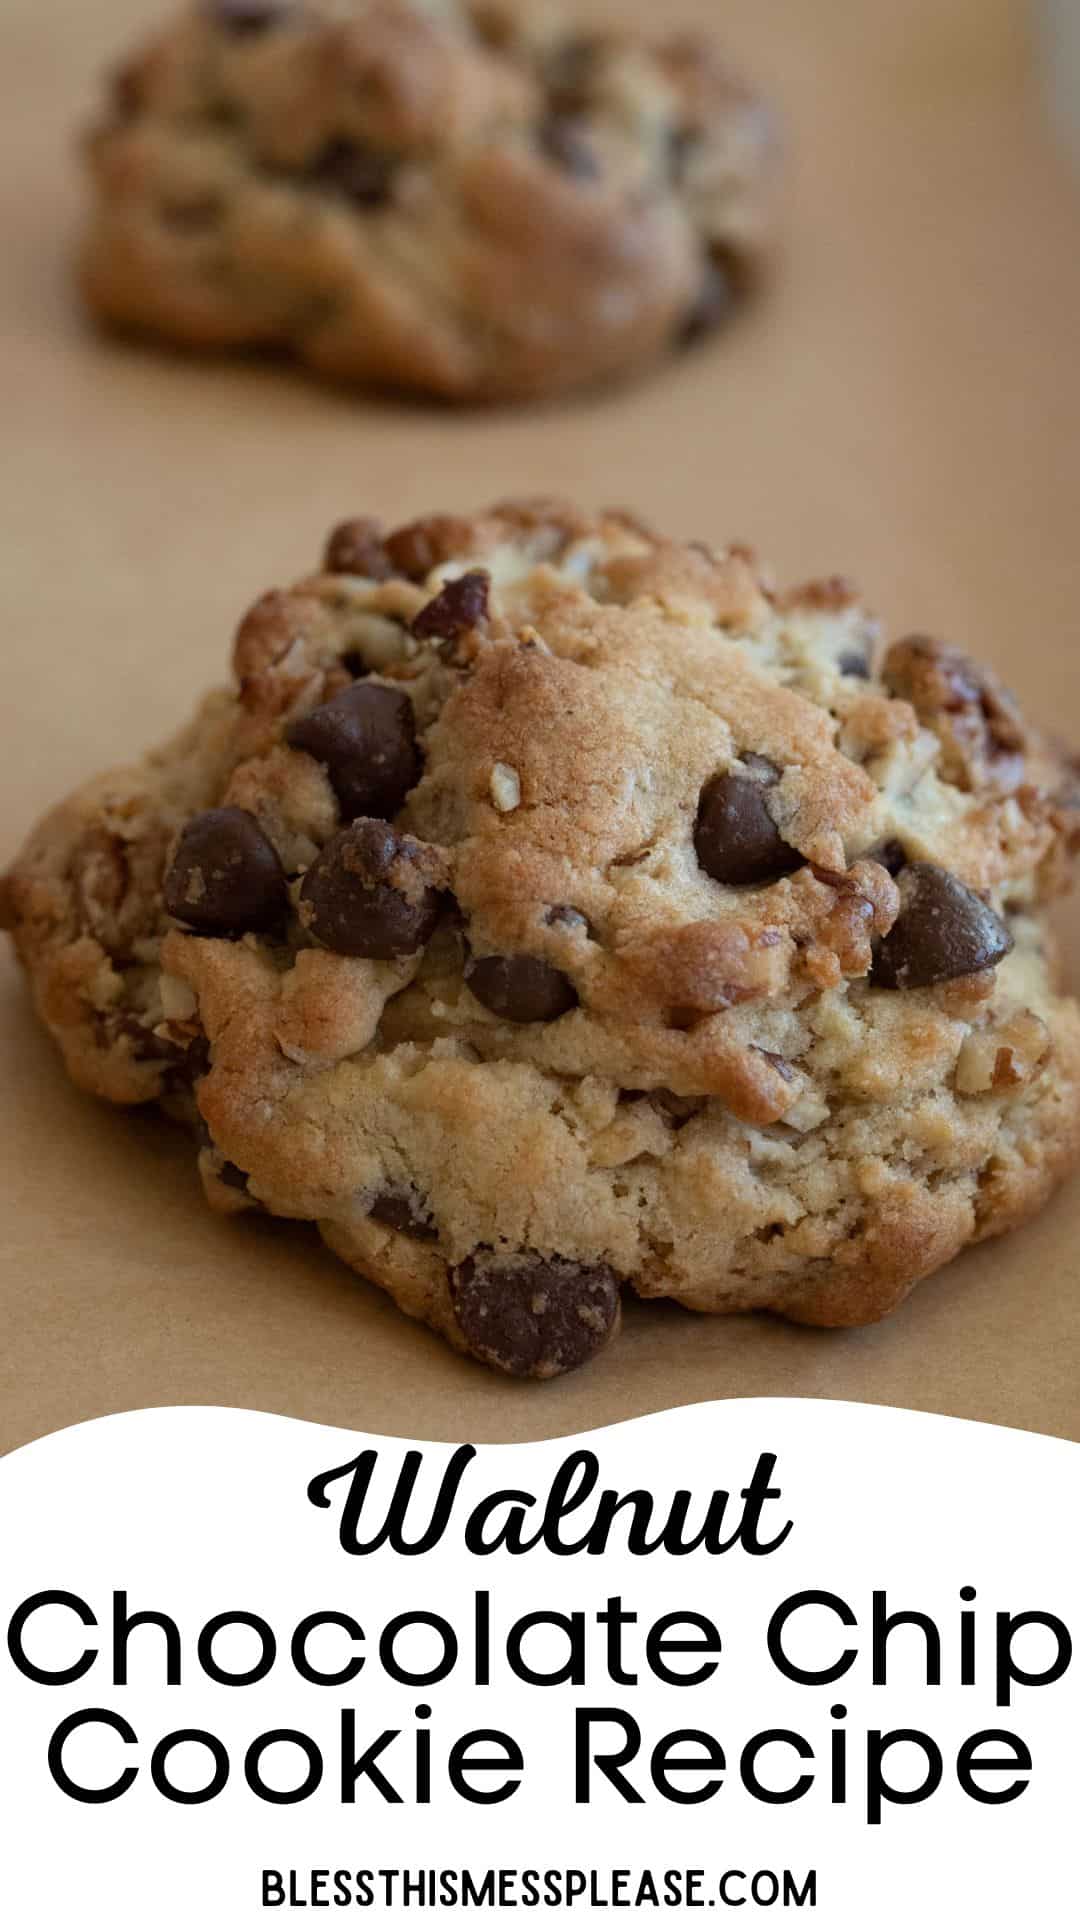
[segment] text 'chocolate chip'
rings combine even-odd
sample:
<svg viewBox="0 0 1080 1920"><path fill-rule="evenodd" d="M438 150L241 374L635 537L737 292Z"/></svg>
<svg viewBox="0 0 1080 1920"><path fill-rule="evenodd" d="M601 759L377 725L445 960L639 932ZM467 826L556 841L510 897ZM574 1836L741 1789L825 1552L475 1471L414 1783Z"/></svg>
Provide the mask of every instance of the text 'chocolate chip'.
<svg viewBox="0 0 1080 1920"><path fill-rule="evenodd" d="M804 864L803 857L782 838L766 804L766 792L779 780L779 770L765 759L747 756L747 763L754 771L723 773L710 780L702 792L695 832L695 847L700 865L711 878L727 885L747 885L777 879Z"/></svg>
<svg viewBox="0 0 1080 1920"><path fill-rule="evenodd" d="M269 931L283 920L288 906L287 880L276 850L251 813L234 806L201 813L185 828L164 885L164 900L170 915L201 934L237 937L246 932Z"/></svg>
<svg viewBox="0 0 1080 1920"><path fill-rule="evenodd" d="M347 688L288 729L288 744L309 754L325 766L346 822L364 816L387 820L398 812L420 775L421 765L412 706L408 696L396 689L366 682Z"/></svg>
<svg viewBox="0 0 1080 1920"><path fill-rule="evenodd" d="M602 1265L588 1266L556 1257L527 1254L511 1260L477 1255L451 1272L450 1281L455 1318L471 1353L492 1367L518 1377L550 1378L576 1369L595 1357L610 1339L619 1319L619 1280L610 1268Z"/></svg>
<svg viewBox="0 0 1080 1920"><path fill-rule="evenodd" d="M895 990L923 988L986 970L997 965L1011 951L1014 941L1002 921L977 895L946 870L925 862L912 862L900 875L901 910L897 921L878 949L871 977L874 986Z"/></svg>
<svg viewBox="0 0 1080 1920"><path fill-rule="evenodd" d="M421 844L401 835L381 820L363 819L344 829L329 843L306 874L301 891L300 917L305 928L330 950L350 957L385 960L416 953L433 933L439 915L439 897L414 864Z"/></svg>
<svg viewBox="0 0 1080 1920"><path fill-rule="evenodd" d="M552 1022L577 1007L579 1002L576 990L566 975L542 959L523 954L510 956L494 955L471 959L466 968L466 982L477 1000L498 1018L519 1024Z"/></svg>

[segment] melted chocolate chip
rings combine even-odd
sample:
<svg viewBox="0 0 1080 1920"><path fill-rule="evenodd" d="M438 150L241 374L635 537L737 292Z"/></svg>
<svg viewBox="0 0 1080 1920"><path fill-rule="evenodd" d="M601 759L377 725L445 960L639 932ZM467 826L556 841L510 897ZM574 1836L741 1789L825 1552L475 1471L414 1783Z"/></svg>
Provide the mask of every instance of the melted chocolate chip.
<svg viewBox="0 0 1080 1920"><path fill-rule="evenodd" d="M851 649L841 654L837 659L837 670L842 676L867 680L871 677L870 661L864 653Z"/></svg>
<svg viewBox="0 0 1080 1920"><path fill-rule="evenodd" d="M206 0L206 11L214 23L226 31L237 36L256 35L281 25L294 10L291 0Z"/></svg>
<svg viewBox="0 0 1080 1920"><path fill-rule="evenodd" d="M731 263L722 250L716 250L706 257L697 296L680 329L679 344L685 347L697 345L720 330L732 318L737 302L737 284Z"/></svg>
<svg viewBox="0 0 1080 1920"><path fill-rule="evenodd" d="M905 868L900 882L901 908L898 920L878 948L871 977L876 987L898 990L928 987L995 967L1012 950L1013 940L1004 924L982 899L947 870L922 862L916 862Z"/></svg>
<svg viewBox="0 0 1080 1920"><path fill-rule="evenodd" d="M369 518L355 518L340 524L332 533L327 544L324 561L326 571L333 574L354 575L381 582L394 577L396 570L383 542L383 530L379 521Z"/></svg>
<svg viewBox="0 0 1080 1920"><path fill-rule="evenodd" d="M528 955L520 954L511 956L494 955L471 959L465 969L466 981L475 998L498 1018L518 1024L548 1023L558 1019L579 1005L576 989L565 974L544 960Z"/></svg>
<svg viewBox="0 0 1080 1920"><path fill-rule="evenodd" d="M438 1231L427 1208L416 1190L411 1188L389 1189L377 1196L370 1209L371 1218L393 1230L419 1240L432 1241L438 1239Z"/></svg>
<svg viewBox="0 0 1080 1920"><path fill-rule="evenodd" d="M288 907L288 884L278 854L252 814L238 807L225 807L199 814L184 830L164 884L165 905L171 916L199 933L221 936L270 931L282 922Z"/></svg>
<svg viewBox="0 0 1080 1920"><path fill-rule="evenodd" d="M412 632L418 638L454 640L479 626L488 618L490 598L490 574L477 568L447 582L438 594L417 614L412 623Z"/></svg>
<svg viewBox="0 0 1080 1920"><path fill-rule="evenodd" d="M600 164L589 133L587 122L577 115L557 113L549 116L541 125L538 136L540 148L548 160L578 180L596 180L600 174Z"/></svg>
<svg viewBox="0 0 1080 1920"><path fill-rule="evenodd" d="M333 141L324 149L309 174L315 184L340 194L357 207L375 209L386 205L391 197L397 161L393 155L343 138Z"/></svg>
<svg viewBox="0 0 1080 1920"><path fill-rule="evenodd" d="M804 864L803 857L782 838L768 810L765 792L781 778L777 767L758 756L746 756L746 765L758 774L729 772L713 777L702 792L695 832L695 847L701 867L712 878L726 885L747 885L777 879Z"/></svg>
<svg viewBox="0 0 1080 1920"><path fill-rule="evenodd" d="M287 730L288 744L307 753L325 766L346 822L362 817L388 819L400 810L407 795L420 777L421 761L416 741L414 712L407 694L369 681L345 689Z"/></svg>
<svg viewBox="0 0 1080 1920"><path fill-rule="evenodd" d="M388 960L417 952L429 940L439 917L439 896L412 867L420 845L402 836L381 820L361 819L335 836L308 871L301 889L301 922L322 944L337 953L358 958Z"/></svg>
<svg viewBox="0 0 1080 1920"><path fill-rule="evenodd" d="M490 1366L517 1377L549 1378L574 1370L594 1358L608 1342L617 1325L619 1313L619 1281L611 1269L605 1265L587 1266L556 1257L527 1254L511 1259L477 1256L451 1272L450 1282L455 1318L470 1351Z"/></svg>

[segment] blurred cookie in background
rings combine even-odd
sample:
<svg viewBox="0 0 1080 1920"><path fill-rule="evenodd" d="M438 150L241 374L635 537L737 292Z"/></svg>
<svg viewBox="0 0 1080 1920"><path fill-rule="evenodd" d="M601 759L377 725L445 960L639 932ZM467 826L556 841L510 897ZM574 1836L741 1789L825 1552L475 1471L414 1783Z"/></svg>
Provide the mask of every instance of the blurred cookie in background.
<svg viewBox="0 0 1080 1920"><path fill-rule="evenodd" d="M87 302L105 322L192 348L277 347L330 379L467 401L536 398L629 375L722 329L758 276L767 245L774 136L770 115L706 36L586 30L542 7L484 0L205 0L179 16L113 75L109 108L87 144L97 201L80 268Z"/></svg>

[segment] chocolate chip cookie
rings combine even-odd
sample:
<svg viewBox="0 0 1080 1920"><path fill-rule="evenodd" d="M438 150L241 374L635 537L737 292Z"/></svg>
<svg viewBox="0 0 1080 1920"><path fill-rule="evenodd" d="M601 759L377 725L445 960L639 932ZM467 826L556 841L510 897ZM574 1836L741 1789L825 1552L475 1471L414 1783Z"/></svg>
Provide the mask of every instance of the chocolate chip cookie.
<svg viewBox="0 0 1080 1920"><path fill-rule="evenodd" d="M81 270L88 303L107 321L193 347L282 347L330 378L469 400L539 396L636 372L671 348L715 333L756 277L766 240L773 140L768 115L705 37L573 29L536 6L504 0L200 0L114 75L108 110L88 142L96 205Z"/></svg>
<svg viewBox="0 0 1080 1920"><path fill-rule="evenodd" d="M660 540L627 514L594 518L543 500L426 519L391 532L362 518L336 529L319 572L256 603L236 634L233 679L168 747L76 794L41 825L3 885L2 905L45 1019L79 1084L115 1102L158 1102L192 1128L211 1204L315 1222L334 1251L459 1348L510 1374L549 1377L591 1360L616 1332L624 1289L714 1314L761 1307L803 1322L847 1327L880 1318L967 1243L1011 1228L1041 1204L1076 1156L1080 1132L1080 1017L1058 988L1047 910L1080 843L1080 795L1072 766L1028 724L994 675L938 640L912 636L886 647L849 586L834 579L778 594L746 551Z"/></svg>

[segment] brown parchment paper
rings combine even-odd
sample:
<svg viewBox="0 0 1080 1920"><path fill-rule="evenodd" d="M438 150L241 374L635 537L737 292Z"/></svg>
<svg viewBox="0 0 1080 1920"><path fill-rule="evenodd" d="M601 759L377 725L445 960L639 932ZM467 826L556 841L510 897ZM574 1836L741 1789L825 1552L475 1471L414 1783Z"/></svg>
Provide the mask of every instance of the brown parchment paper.
<svg viewBox="0 0 1080 1920"><path fill-rule="evenodd" d="M716 347L633 390L542 413L461 416L344 397L271 365L202 363L102 342L83 324L68 284L81 200L70 144L99 69L154 17L156 0L0 0L6 161L0 175L2 458L0 465L0 860L62 789L168 732L222 669L235 620L258 591L307 570L329 525L352 510L397 516L524 491L567 490L593 503L630 504L675 532L754 541L787 580L836 569L853 573L891 625L943 633L995 660L1037 712L1080 741L1080 192L1040 120L1022 6L994 0L670 0L663 18L714 21L781 107L789 132L786 253L769 298ZM630 1308L624 1337L591 1372L540 1388L504 1382L457 1358L335 1262L307 1232L251 1221L224 1224L204 1212L188 1145L155 1118L102 1111L68 1088L5 950L0 963L2 1222L0 1280L0 1450L98 1415L163 1403L223 1403L420 1438L522 1439L557 1436L675 1404L728 1395L807 1395L900 1404L1080 1438L1080 1180L1023 1234L962 1258L883 1327L824 1336L764 1320L704 1321L665 1307ZM627 0L609 13L655 15L651 0Z"/></svg>

